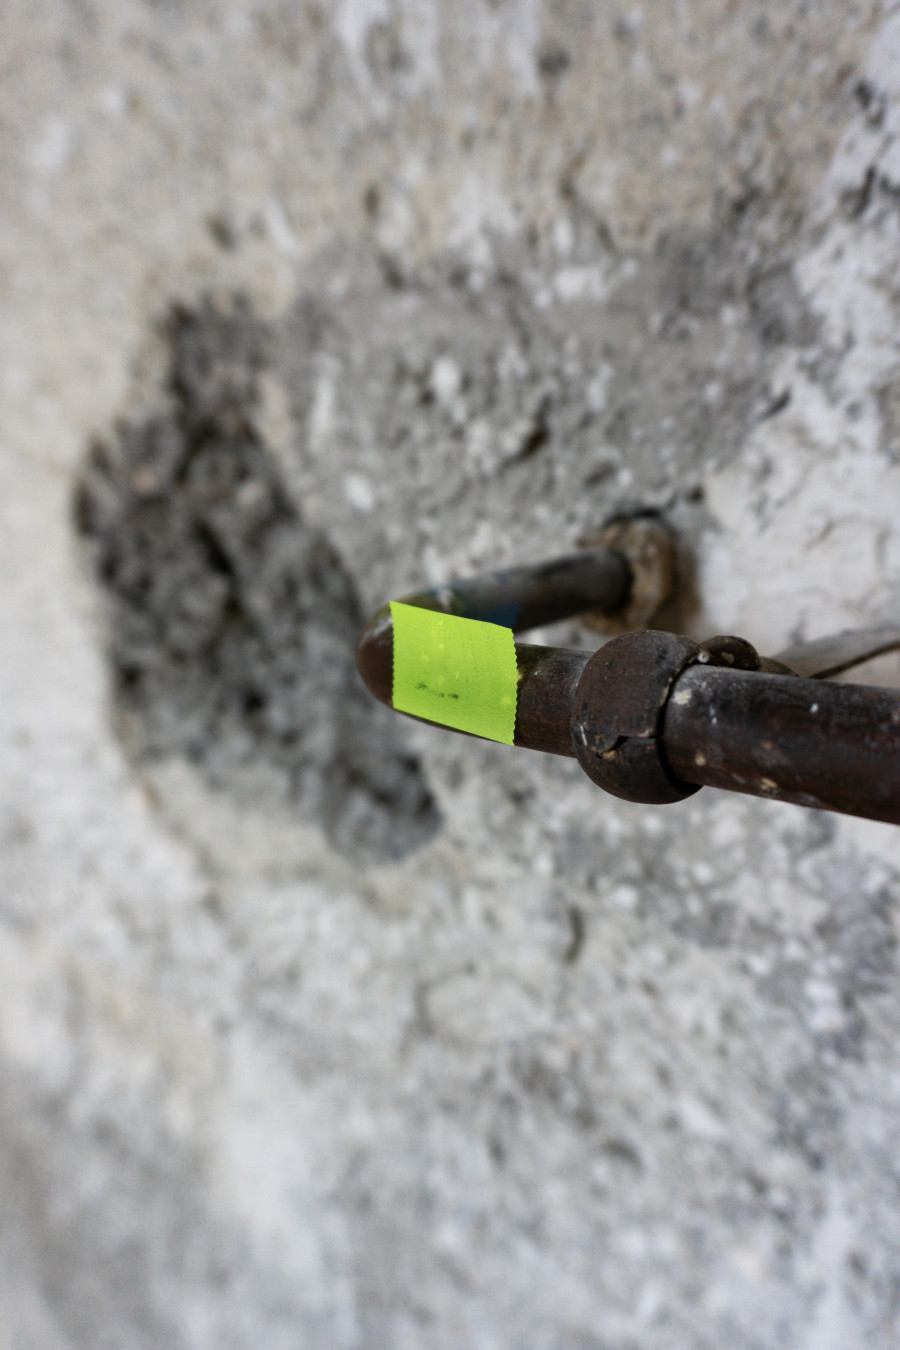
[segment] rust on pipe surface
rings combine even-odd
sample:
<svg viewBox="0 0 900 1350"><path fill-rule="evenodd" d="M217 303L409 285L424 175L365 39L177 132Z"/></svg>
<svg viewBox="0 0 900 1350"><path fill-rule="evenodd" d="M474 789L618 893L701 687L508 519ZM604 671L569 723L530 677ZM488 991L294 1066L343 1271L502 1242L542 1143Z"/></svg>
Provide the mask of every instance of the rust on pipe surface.
<svg viewBox="0 0 900 1350"><path fill-rule="evenodd" d="M666 704L662 724L662 744L671 771L681 780L900 825L900 691L708 666L692 666L681 674Z"/></svg>

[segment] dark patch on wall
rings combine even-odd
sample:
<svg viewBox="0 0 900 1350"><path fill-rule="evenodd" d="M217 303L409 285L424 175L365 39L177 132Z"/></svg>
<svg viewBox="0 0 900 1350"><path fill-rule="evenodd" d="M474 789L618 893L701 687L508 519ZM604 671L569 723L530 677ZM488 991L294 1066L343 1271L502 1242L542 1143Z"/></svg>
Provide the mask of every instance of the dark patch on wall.
<svg viewBox="0 0 900 1350"><path fill-rule="evenodd" d="M110 653L116 702L126 740L138 762L178 756L197 764L214 787L234 788L246 770L284 803L321 825L336 847L379 859L404 856L435 833L440 818L418 761L405 747L397 721L363 692L352 657L362 614L355 583L326 534L308 526L284 487L276 462L253 421L271 336L243 301L226 311L206 301L197 308L174 307L165 330L170 353L166 405L143 421L122 421L109 437L93 445L76 493L77 528L90 541L96 574L108 600Z"/></svg>
<svg viewBox="0 0 900 1350"><path fill-rule="evenodd" d="M892 464L900 463L900 378L893 378L882 385L877 392L878 407L881 418L881 450Z"/></svg>

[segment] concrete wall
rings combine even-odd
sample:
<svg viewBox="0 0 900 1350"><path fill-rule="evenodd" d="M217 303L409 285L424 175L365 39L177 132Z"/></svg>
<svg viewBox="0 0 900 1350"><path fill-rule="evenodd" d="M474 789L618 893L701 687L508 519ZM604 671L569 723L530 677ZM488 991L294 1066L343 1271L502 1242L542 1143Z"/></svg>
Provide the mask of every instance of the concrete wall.
<svg viewBox="0 0 900 1350"><path fill-rule="evenodd" d="M634 807L600 796L574 765L417 727L370 703L355 683L349 650L361 614L421 581L566 550L624 505L661 507L683 538L682 595L667 621L687 633L740 632L769 653L790 640L897 614L900 573L900 16L876 0L673 0L640 6L582 0L227 0L7 0L0 11L0 835L0 1334L4 1350L310 1347L316 1350L886 1350L900 1339L900 995L896 955L900 836L891 828L708 791L672 808ZM566 624L556 638L588 646L592 635ZM896 657L866 677L897 682Z"/></svg>

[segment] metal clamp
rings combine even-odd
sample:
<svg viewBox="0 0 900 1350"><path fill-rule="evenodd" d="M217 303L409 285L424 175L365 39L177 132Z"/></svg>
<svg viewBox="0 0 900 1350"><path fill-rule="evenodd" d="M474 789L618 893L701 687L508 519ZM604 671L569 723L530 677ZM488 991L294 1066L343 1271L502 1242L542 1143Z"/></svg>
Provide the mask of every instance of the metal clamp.
<svg viewBox="0 0 900 1350"><path fill-rule="evenodd" d="M592 656L585 667L575 689L570 734L578 762L593 782L616 797L636 802L660 804L681 801L699 790L697 785L677 780L668 767L660 734L662 716L674 682L690 664L710 659L695 641L671 633L644 631L617 636Z"/></svg>

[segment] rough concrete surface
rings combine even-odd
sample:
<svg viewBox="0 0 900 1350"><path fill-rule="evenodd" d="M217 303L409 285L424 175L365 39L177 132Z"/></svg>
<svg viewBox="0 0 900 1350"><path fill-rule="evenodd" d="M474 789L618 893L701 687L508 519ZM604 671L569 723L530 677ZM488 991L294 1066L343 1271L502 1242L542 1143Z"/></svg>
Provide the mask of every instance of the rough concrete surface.
<svg viewBox="0 0 900 1350"><path fill-rule="evenodd" d="M361 614L420 582L567 549L629 503L661 508L681 533L681 594L666 621L696 636L738 631L769 653L791 640L898 615L900 560L900 12L875 0L671 0L640 6L615 0L224 0L6 0L0 10L0 756L0 1342L5 1350L307 1348L334 1350L887 1350L900 1342L900 833L886 827L706 790L674 808L635 807L600 796L574 764L443 734L373 706L354 680L351 646ZM900 661L883 658L867 678L897 683ZM568 623L556 635L585 646L592 635Z"/></svg>

